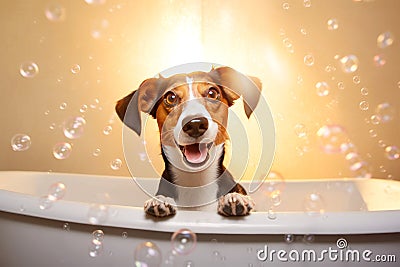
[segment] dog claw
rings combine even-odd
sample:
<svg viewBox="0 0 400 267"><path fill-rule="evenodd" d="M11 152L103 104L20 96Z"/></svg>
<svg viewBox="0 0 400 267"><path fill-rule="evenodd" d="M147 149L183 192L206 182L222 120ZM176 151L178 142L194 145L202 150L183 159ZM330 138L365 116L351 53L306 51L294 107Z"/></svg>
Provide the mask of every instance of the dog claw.
<svg viewBox="0 0 400 267"><path fill-rule="evenodd" d="M175 202L172 198L166 197L162 195L159 195L154 198L152 198L146 201L144 205L144 209L146 213L152 216L159 217L164 217L171 216L176 214L176 206Z"/></svg>
<svg viewBox="0 0 400 267"><path fill-rule="evenodd" d="M228 194L220 197L218 203L218 213L225 216L242 216L249 215L252 209L254 209L255 204L251 197L237 193L230 193Z"/></svg>

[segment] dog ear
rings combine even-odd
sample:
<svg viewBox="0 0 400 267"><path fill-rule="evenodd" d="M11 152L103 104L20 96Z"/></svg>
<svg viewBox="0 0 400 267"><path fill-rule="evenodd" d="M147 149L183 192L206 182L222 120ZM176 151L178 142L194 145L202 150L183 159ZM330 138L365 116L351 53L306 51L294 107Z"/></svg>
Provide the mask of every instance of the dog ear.
<svg viewBox="0 0 400 267"><path fill-rule="evenodd" d="M141 118L140 111L150 114L154 117L155 115L155 106L162 92L159 89L162 77L158 78L151 78L143 81L139 88L117 102L115 109L120 119L130 128L134 131L140 136L141 132Z"/></svg>
<svg viewBox="0 0 400 267"><path fill-rule="evenodd" d="M248 119L257 105L261 94L261 82L257 77L247 76L229 67L219 67L211 70L209 74L213 77L214 81L225 89L224 92L227 98L229 106L233 104L235 100L242 96L244 101L244 107L246 115Z"/></svg>

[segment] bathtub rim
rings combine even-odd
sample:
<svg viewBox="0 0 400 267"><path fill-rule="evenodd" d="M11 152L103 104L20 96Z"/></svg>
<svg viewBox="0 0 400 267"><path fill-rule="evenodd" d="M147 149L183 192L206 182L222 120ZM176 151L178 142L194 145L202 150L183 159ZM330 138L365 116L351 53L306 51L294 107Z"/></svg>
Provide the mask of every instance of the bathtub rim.
<svg viewBox="0 0 400 267"><path fill-rule="evenodd" d="M228 218L221 216L214 212L180 210L174 217L167 219L158 219L148 218L144 213L142 207L132 207L116 205L107 205L109 215L107 220L97 225L162 232L173 232L182 228L188 228L197 233L212 234L339 234L364 234L400 232L400 225L396 222L400 221L400 210L368 211L326 212L322 215L317 217L310 216L303 212L276 212L276 219L268 219L268 212L254 212L249 216L237 218ZM56 201L50 209L41 210L38 205L39 197L31 195L0 189L0 211L67 222L85 224L90 225L87 214L90 207L93 203L63 200ZM126 177L116 176L109 179L126 179ZM62 175L78 175L76 174L66 174ZM23 174L28 172L17 172ZM99 175L89 175L95 177Z"/></svg>

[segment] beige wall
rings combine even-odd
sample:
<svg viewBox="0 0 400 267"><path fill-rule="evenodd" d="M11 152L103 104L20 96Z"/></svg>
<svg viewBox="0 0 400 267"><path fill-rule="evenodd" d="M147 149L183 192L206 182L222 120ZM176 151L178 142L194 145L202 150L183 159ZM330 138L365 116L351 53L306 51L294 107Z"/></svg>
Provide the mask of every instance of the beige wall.
<svg viewBox="0 0 400 267"><path fill-rule="evenodd" d="M389 160L385 155L385 146L400 146L400 81L399 70L400 60L399 1L312 0L310 8L302 0L272 1L126 1L107 1L101 5L89 5L83 1L22 1L9 0L0 2L0 23L2 31L0 71L1 105L0 170L29 170L86 173L129 176L122 148L122 124L114 114L114 104L121 97L136 89L142 80L175 65L193 61L208 61L230 66L244 73L258 76L264 83L264 92L275 119L277 148L273 169L287 178L307 178L355 176L344 153L327 154L320 148L316 134L319 128L327 124L342 125L360 157L366 161L372 176L400 178L399 160ZM84 116L86 123L82 138L70 140L62 133L62 124L69 116ZM392 121L375 125L368 119L374 114L376 106L387 101L395 111ZM11 149L10 141L15 133L26 133L31 137L32 145L27 151L16 152ZM352 74L343 72L335 55L342 57L349 54L355 54L359 60L358 70ZM67 159L61 160L53 158L52 149L57 142L71 142L73 151ZM32 78L23 78L19 72L19 65L26 61L33 61L39 66L39 74ZM63 15L59 21L51 21L45 17L46 7L52 3L59 3ZM386 48L378 48L377 35L390 30L394 37L394 43ZM324 81L331 87L328 96L317 96L315 84ZM118 157L124 162L119 170L112 170L109 162ZM373 57L382 53L387 63L379 67L374 64ZM327 20L338 19L338 30L328 30ZM299 137L295 130L298 124L305 125L306 137ZM308 67L303 61L306 54L313 54L314 64ZM369 102L369 109L363 112L358 105L362 101ZM82 69L74 75L70 69L76 63ZM111 134L105 135L102 130L108 125L112 127ZM86 113L79 112L83 104L88 106ZM364 87L368 89L368 95L362 95L360 91ZM97 148L101 150L100 156L92 155ZM158 148L158 143L148 145L154 150ZM361 81L357 84L352 80L357 75ZM377 133L377 137L371 137L370 129ZM58 107L63 103L68 104L64 110ZM145 168L142 162L138 162L138 168ZM345 89L339 89L341 81Z"/></svg>

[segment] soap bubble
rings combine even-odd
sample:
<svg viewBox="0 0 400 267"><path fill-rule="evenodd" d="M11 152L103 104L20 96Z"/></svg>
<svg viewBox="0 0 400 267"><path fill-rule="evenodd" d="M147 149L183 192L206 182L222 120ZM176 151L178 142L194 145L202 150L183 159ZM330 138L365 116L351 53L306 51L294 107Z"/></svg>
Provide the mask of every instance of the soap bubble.
<svg viewBox="0 0 400 267"><path fill-rule="evenodd" d="M284 189L286 184L285 183L284 177L279 173L274 171L271 171L267 176L264 182L263 187L264 185L264 190L268 197L270 197L275 194L280 194L282 193Z"/></svg>
<svg viewBox="0 0 400 267"><path fill-rule="evenodd" d="M127 239L128 237L128 233L126 232L122 232L122 237L123 239Z"/></svg>
<svg viewBox="0 0 400 267"><path fill-rule="evenodd" d="M64 142L60 142L62 143L57 143L53 148L53 156L57 159L61 159L59 160L65 159L69 157L72 151L72 147L70 143Z"/></svg>
<svg viewBox="0 0 400 267"><path fill-rule="evenodd" d="M271 209L268 209L267 215L268 219L273 220L277 219L276 218L276 214L273 208L269 208Z"/></svg>
<svg viewBox="0 0 400 267"><path fill-rule="evenodd" d="M61 5L57 3L50 3L45 9L45 15L47 19L53 22L59 22L65 20L66 14L66 9Z"/></svg>
<svg viewBox="0 0 400 267"><path fill-rule="evenodd" d="M61 110L65 110L67 107L67 103L64 102L60 104L59 109Z"/></svg>
<svg viewBox="0 0 400 267"><path fill-rule="evenodd" d="M63 230L68 231L66 232L70 231L70 228L69 223L64 223L63 226Z"/></svg>
<svg viewBox="0 0 400 267"><path fill-rule="evenodd" d="M290 8L290 4L286 2L282 4L282 8L285 10L288 10Z"/></svg>
<svg viewBox="0 0 400 267"><path fill-rule="evenodd" d="M290 38L287 38L283 39L283 44L285 48L286 48L288 52L293 53L294 51L293 43L292 40L288 39Z"/></svg>
<svg viewBox="0 0 400 267"><path fill-rule="evenodd" d="M80 111L81 113L85 113L87 111L88 107L85 103L84 105L81 106Z"/></svg>
<svg viewBox="0 0 400 267"><path fill-rule="evenodd" d="M85 0L86 3L90 5L102 5L106 3L106 0Z"/></svg>
<svg viewBox="0 0 400 267"><path fill-rule="evenodd" d="M380 123L380 119L377 115L373 114L372 116L371 114L370 121L371 123L375 125L378 125Z"/></svg>
<svg viewBox="0 0 400 267"><path fill-rule="evenodd" d="M393 44L394 40L394 38L391 32L383 32L385 33L381 33L377 38L377 46L380 48L385 48Z"/></svg>
<svg viewBox="0 0 400 267"><path fill-rule="evenodd" d="M84 131L84 127L86 123L85 119L82 117L81 117L77 116L79 117L72 117L63 122L63 131L65 136L70 139L75 139L79 138L83 135Z"/></svg>
<svg viewBox="0 0 400 267"><path fill-rule="evenodd" d="M375 66L380 67L384 66L386 64L386 60L384 55L382 54L377 54L379 55L375 55L373 59Z"/></svg>
<svg viewBox="0 0 400 267"><path fill-rule="evenodd" d="M276 192L274 193L270 196L272 203L273 206L279 206L281 204L281 200L280 193Z"/></svg>
<svg viewBox="0 0 400 267"><path fill-rule="evenodd" d="M295 125L294 129L295 133L299 138L303 138L307 137L307 129L305 125L300 123L299 123Z"/></svg>
<svg viewBox="0 0 400 267"><path fill-rule="evenodd" d="M330 91L330 89L329 85L325 82L317 82L315 86L317 90L316 91L318 96L325 96L329 95Z"/></svg>
<svg viewBox="0 0 400 267"><path fill-rule="evenodd" d="M368 89L369 88L364 87L360 89L360 91L361 95L366 96L369 94Z"/></svg>
<svg viewBox="0 0 400 267"><path fill-rule="evenodd" d="M353 80L354 84L359 84L361 81L360 77L356 75L356 76L353 77Z"/></svg>
<svg viewBox="0 0 400 267"><path fill-rule="evenodd" d="M396 160L400 158L400 149L398 147L394 146L387 146L385 149L385 156L390 160Z"/></svg>
<svg viewBox="0 0 400 267"><path fill-rule="evenodd" d="M115 170L119 170L122 166L122 161L118 158L113 160L110 162L110 165L111 169Z"/></svg>
<svg viewBox="0 0 400 267"><path fill-rule="evenodd" d="M333 18L334 19L330 19L327 21L328 29L329 30L337 30L339 26L337 19Z"/></svg>
<svg viewBox="0 0 400 267"><path fill-rule="evenodd" d="M66 190L66 185L60 182L58 182L53 184L49 187L48 194L48 198L53 201L55 201L61 199L65 196Z"/></svg>
<svg viewBox="0 0 400 267"><path fill-rule="evenodd" d="M99 242L103 242L104 238L104 233L103 231L99 229L100 230L96 230L92 232L93 240L97 240Z"/></svg>
<svg viewBox="0 0 400 267"><path fill-rule="evenodd" d="M342 57L340 60L342 70L347 73L351 73L355 72L358 68L359 62L358 58L354 55L349 55Z"/></svg>
<svg viewBox="0 0 400 267"><path fill-rule="evenodd" d="M80 72L81 68L79 64L76 64L72 65L71 69L71 73L76 74Z"/></svg>
<svg viewBox="0 0 400 267"><path fill-rule="evenodd" d="M391 105L389 103L385 102L380 104L376 107L375 113L381 123L386 123L392 120L396 113L396 112L395 108Z"/></svg>
<svg viewBox="0 0 400 267"><path fill-rule="evenodd" d="M20 66L20 73L23 77L28 78L32 78L36 76L39 72L39 68L37 64L31 61L29 61L22 63Z"/></svg>
<svg viewBox="0 0 400 267"><path fill-rule="evenodd" d="M285 243L290 243L294 242L295 238L295 235L291 234L286 234L285 233L284 238Z"/></svg>
<svg viewBox="0 0 400 267"><path fill-rule="evenodd" d="M51 208L53 204L54 201L51 199L50 199L48 195L44 196L43 196L39 198L39 207L41 210L45 210Z"/></svg>
<svg viewBox="0 0 400 267"><path fill-rule="evenodd" d="M315 236L313 235L308 234L303 236L303 242L305 243L309 243L307 244L314 242L315 238Z"/></svg>
<svg viewBox="0 0 400 267"><path fill-rule="evenodd" d="M317 136L322 150L327 153L339 153L344 151L347 147L349 143L349 140L347 135L343 127L339 125L325 125L320 128L317 132Z"/></svg>
<svg viewBox="0 0 400 267"><path fill-rule="evenodd" d="M15 151L19 151L17 152L25 151L29 149L31 145L31 140L29 136L25 134L15 134L11 139L11 146L14 152Z"/></svg>
<svg viewBox="0 0 400 267"><path fill-rule="evenodd" d="M360 109L364 111L368 110L369 106L369 103L366 101L361 101L359 104Z"/></svg>
<svg viewBox="0 0 400 267"><path fill-rule="evenodd" d="M312 5L311 0L304 0L303 3L304 7L308 8L312 6L310 5Z"/></svg>
<svg viewBox="0 0 400 267"><path fill-rule="evenodd" d="M356 161L350 165L350 169L353 173L353 176L359 178L370 178L371 176L370 168L368 163L366 162L361 159L358 161Z"/></svg>
<svg viewBox="0 0 400 267"><path fill-rule="evenodd" d="M338 89L342 90L346 89L345 88L344 82L338 82L337 87L338 85Z"/></svg>
<svg viewBox="0 0 400 267"><path fill-rule="evenodd" d="M177 231L172 235L171 240L172 249L181 255L186 255L191 253L195 248L197 241L197 237L195 233L188 229L181 229Z"/></svg>
<svg viewBox="0 0 400 267"><path fill-rule="evenodd" d="M370 129L369 131L370 137L374 138L375 137L377 136L377 132L373 129Z"/></svg>
<svg viewBox="0 0 400 267"><path fill-rule="evenodd" d="M96 148L93 152L93 156L98 157L101 153L101 149L100 148Z"/></svg>
<svg viewBox="0 0 400 267"><path fill-rule="evenodd" d="M313 66L314 64L314 56L312 54L308 54L306 55L305 55L303 60L305 65L308 66Z"/></svg>
<svg viewBox="0 0 400 267"><path fill-rule="evenodd" d="M324 201L322 197L319 193L311 193L305 197L303 205L304 205L305 212L309 215L313 216L323 214L325 210L325 206Z"/></svg>
<svg viewBox="0 0 400 267"><path fill-rule="evenodd" d="M101 224L105 222L107 220L108 216L108 207L104 205L100 204L92 204L89 209L88 214L88 219L91 224Z"/></svg>
<svg viewBox="0 0 400 267"><path fill-rule="evenodd" d="M162 256L161 251L156 244L155 244L151 242L146 242L139 244L135 249L134 254L135 266L138 267L157 267L161 265L162 260Z"/></svg>
<svg viewBox="0 0 400 267"><path fill-rule="evenodd" d="M104 127L103 132L104 135L110 135L112 131L112 126L110 125L108 125Z"/></svg>

